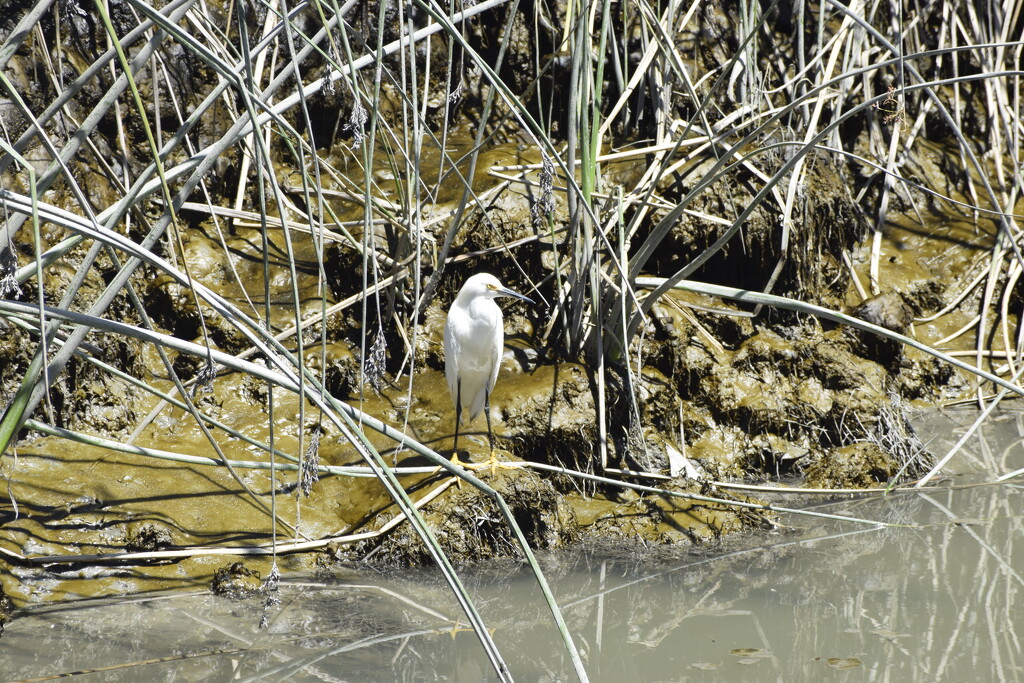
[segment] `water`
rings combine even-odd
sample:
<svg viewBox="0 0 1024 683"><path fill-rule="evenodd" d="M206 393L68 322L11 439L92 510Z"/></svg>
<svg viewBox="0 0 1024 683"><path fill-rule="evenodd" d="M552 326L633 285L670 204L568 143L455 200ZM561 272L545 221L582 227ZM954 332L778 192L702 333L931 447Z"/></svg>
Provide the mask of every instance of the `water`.
<svg viewBox="0 0 1024 683"><path fill-rule="evenodd" d="M953 476L932 492L802 502L813 509L903 525L880 527L797 516L782 517L783 528L771 535L730 541L727 547L695 553L664 549L565 553L544 558L545 570L594 681L829 681L1003 681L1024 680L1024 606L1019 597L1024 586L1024 484L969 485L1024 466L1021 414L1005 412L989 422L947 469ZM323 579L290 579L281 585L281 602L265 611L261 599L237 602L201 593L168 593L36 607L9 624L0 642L2 680L22 680L78 672L75 681L214 680L476 681L494 679L474 633L466 629L454 599L434 570L371 579L369 572L342 571ZM525 681L573 680L572 670L532 578L517 565L505 564L465 574L475 600L515 677ZM940 455L970 420L967 414L933 414L921 433L945 433L931 446Z"/></svg>

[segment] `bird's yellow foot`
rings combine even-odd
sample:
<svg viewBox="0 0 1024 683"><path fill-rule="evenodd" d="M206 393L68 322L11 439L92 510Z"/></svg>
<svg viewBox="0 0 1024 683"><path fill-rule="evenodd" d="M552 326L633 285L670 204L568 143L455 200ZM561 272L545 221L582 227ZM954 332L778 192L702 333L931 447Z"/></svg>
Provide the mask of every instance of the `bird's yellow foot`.
<svg viewBox="0 0 1024 683"><path fill-rule="evenodd" d="M489 468L492 476L496 474L498 468L510 470L518 469L526 465L525 463L504 461L499 460L497 451L491 449L489 458L485 461L480 463L467 462L461 461L458 457L458 451L454 452L450 460L454 464L471 471L476 472ZM435 470L434 475L441 471L440 467ZM458 483L461 487L461 478Z"/></svg>
<svg viewBox="0 0 1024 683"><path fill-rule="evenodd" d="M459 459L457 450L454 450L450 460L453 464L466 469L471 469L473 465L469 462L464 462ZM459 476L453 475L456 481L456 486L461 490L463 479Z"/></svg>
<svg viewBox="0 0 1024 683"><path fill-rule="evenodd" d="M454 450L449 462L457 466L468 469L472 469L473 464L469 462L464 462L459 459L457 450ZM431 476L435 476L439 474L444 467L439 466L431 472ZM461 488L462 479L456 476L456 484Z"/></svg>
<svg viewBox="0 0 1024 683"><path fill-rule="evenodd" d="M489 459L482 463L471 463L466 466L476 471L486 468L490 468L492 477L496 474L497 469L502 469L513 470L522 467L524 463L512 462L504 462L498 460L496 451L491 449Z"/></svg>
<svg viewBox="0 0 1024 683"><path fill-rule="evenodd" d="M471 468L473 463L465 462L461 461L458 456L458 451L454 450L449 462L455 465L465 468Z"/></svg>

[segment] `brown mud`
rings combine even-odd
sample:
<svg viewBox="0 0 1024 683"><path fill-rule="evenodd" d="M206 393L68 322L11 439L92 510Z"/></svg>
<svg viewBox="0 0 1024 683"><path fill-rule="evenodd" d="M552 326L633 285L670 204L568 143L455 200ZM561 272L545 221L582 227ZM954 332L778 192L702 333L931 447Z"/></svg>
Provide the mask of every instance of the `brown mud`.
<svg viewBox="0 0 1024 683"><path fill-rule="evenodd" d="M961 376L930 357L908 349L879 349L856 333L809 318L776 326L728 314L734 305L679 292L656 305L643 343L644 370L633 379L640 419L612 421L610 467L668 474L671 451L685 455L703 480L800 483L820 489L871 487L920 471L923 461L906 468L908 459L927 457L906 427L904 398L930 402L968 386ZM16 458L5 458L4 470L17 511L9 507L3 522L4 547L34 558L252 545L269 541L266 513L223 468L160 462L41 437L19 444ZM502 495L533 548L554 549L580 543L658 544L711 542L722 534L771 524L760 515L715 505L622 490L528 469L477 473ZM496 441L506 459L545 463L598 474L595 376L585 365L547 359L530 346L525 306L505 309L509 344L492 401ZM393 378L380 395L367 385L359 402L357 346L340 337L327 355L331 390L440 452L450 453L454 414L444 381L440 342L447 292L432 304L420 333L421 357L408 402L407 377ZM16 565L3 583L17 603L180 585L208 585L234 561L229 556L197 555L105 564ZM397 512L382 486L371 479L327 476L314 485L311 496L296 500L294 472L277 473L279 515L309 540L382 528ZM452 487L422 510L443 549L459 562L517 555L514 537L491 499L466 485ZM953 251L894 225L885 244L887 282L918 306L943 294L927 271L897 257L911 247L920 261L946 273L967 272L965 264L984 244ZM282 570L323 568L335 561L414 565L430 558L411 526L403 522L381 537L281 557ZM220 377L211 395L200 395L199 409L256 439L267 440L267 388L242 376ZM194 421L177 409L163 411L137 443L185 453L212 454ZM114 401L112 389L99 383L79 391L72 426L90 418L88 431L117 435L128 430L102 410L111 403L145 415L152 405ZM299 446L298 401L275 391L275 447L294 454ZM354 452L329 431L320 441L321 464L359 464ZM464 432L462 459L486 460L486 431L481 417ZM681 476L654 484L672 490L729 498L725 490ZM963 321L956 314L913 330L922 341L936 341ZM272 481L264 470L243 472L243 481L267 505ZM415 500L439 483L442 475L403 477ZM254 452L236 439L221 444L230 459L253 459ZM266 576L271 567L268 558L245 557L246 568ZM613 397L624 382L611 371L605 379ZM397 465L425 465L406 451ZM294 532L279 525L279 540L294 539ZM307 438L315 416L306 408ZM319 372L319 355L311 352L311 367ZM231 348L230 329L224 329L223 346ZM626 412L613 398L610 414Z"/></svg>
<svg viewBox="0 0 1024 683"><path fill-rule="evenodd" d="M933 358L809 316L746 307L680 291L659 300L629 356L632 366L611 363L604 372L536 343L550 313L518 303L504 305L508 348L491 402L496 442L503 458L649 484L684 496L642 493L543 469L480 470L477 474L503 497L533 548L551 550L586 542L629 545L710 543L727 533L771 527L770 515L682 497L690 494L748 501L712 482L780 482L817 488L863 488L907 480L927 469L928 458L906 421L911 404L962 396L973 387L965 377ZM381 484L371 477L322 476L303 497L294 470L239 469L238 480L225 467L162 461L29 433L2 458L0 497L1 588L18 604L104 593L214 584L227 595L245 595L272 567L268 555L235 557L230 549L279 542L335 541L277 559L283 571L365 562L393 566L428 562L430 556L409 523L387 526L399 512ZM413 289L408 277L367 301L367 331L357 304L306 330L306 361L332 394L449 457L455 415L444 379L440 338L446 309L465 276L485 270L545 302L555 299L551 276L568 249L560 231L537 231L530 197L503 185L494 167L540 161L511 131L482 153L472 188L489 199L464 217L452 255L467 257L450 265L416 332L411 378L404 348L414 343L395 321L414 314ZM842 257L851 252L854 273L866 281L869 240L849 169L824 156L814 164L789 253L780 253L774 214L754 213L739 238L692 277L756 290L781 262L777 293L849 311L863 304ZM925 325L910 322L942 308L973 274L992 237L966 217L930 212L924 225L909 211L888 220L882 244L883 298L858 310L931 344L970 320L957 309ZM195 398L208 426L218 421L291 457L278 464L294 465L320 425L319 460L325 466L362 465L356 450L290 394L229 373ZM50 399L34 417L59 427L126 441L158 400L77 358L50 387ZM362 291L361 233L354 227L352 242L339 238L326 247L328 292L318 286L317 253L310 240L295 240L297 303L281 231L269 232L271 320L275 330ZM193 210L181 239L193 277L242 306L245 292L262 311L265 247L258 225L239 220L223 235L207 215ZM459 563L519 555L514 537L493 500L470 486L450 486L422 509L442 548ZM148 272L134 281L156 326L183 339L207 340L219 350L240 354L247 346L235 328L179 285ZM751 190L739 183L705 189L647 267L651 273L672 273L718 239L722 227L698 217L750 202ZM166 406L133 440L140 446L218 459L194 417ZM172 392L156 353L138 342L97 334L89 339L97 358ZM0 331L0 386L5 402L13 396L35 348L35 339L10 324ZM462 186L441 186L425 219L427 252L443 240ZM406 235L380 222L374 236L383 254L380 277L412 252ZM359 219L363 209L346 194L363 179L354 175L339 185L325 175L323 187L340 217ZM386 343L376 385L360 381L361 344L374 342L378 327ZM416 501L448 481L446 473L420 472L401 479ZM465 432L463 459L486 460L486 433L482 417ZM430 464L372 433L368 435L390 463L410 467ZM708 158L696 158L660 190L678 200ZM943 146L921 144L916 164L939 185ZM220 436L217 441L228 459L267 460L242 439ZM599 449L599 383L607 389L607 461ZM45 285L55 297L67 286L71 268L54 266ZM201 370L204 360L178 355L173 368L186 380ZM623 183L644 170L624 163L606 169ZM428 176L441 162L429 143L419 171ZM530 40L514 42L509 63L529 59ZM101 265L80 295L87 299L109 274ZM401 187L387 162L381 161L374 178ZM726 28L720 15L709 12L705 39ZM563 194L553 210L561 228L569 221ZM448 144L469 150L472 138L461 131ZM21 262L27 264L31 241L19 232ZM280 522L272 529L268 515L273 490ZM119 300L117 319L134 320L128 303ZM109 562L96 556L125 552L140 555ZM700 49L701 59L715 61L713 41ZM658 474L654 482L624 475L622 471ZM203 70L193 70L196 92L206 87ZM347 106L339 102L321 105L338 116ZM339 138L334 147L351 153L353 141ZM322 355L316 341L323 326L328 343ZM46 247L65 235L43 233ZM278 170L286 188L292 168ZM474 84L465 111L473 111Z"/></svg>

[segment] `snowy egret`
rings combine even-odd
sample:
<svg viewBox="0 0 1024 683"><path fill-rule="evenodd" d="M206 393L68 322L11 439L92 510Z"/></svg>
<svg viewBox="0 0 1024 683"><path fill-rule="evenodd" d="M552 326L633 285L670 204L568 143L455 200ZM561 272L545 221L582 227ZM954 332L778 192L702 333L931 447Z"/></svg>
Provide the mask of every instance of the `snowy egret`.
<svg viewBox="0 0 1024 683"><path fill-rule="evenodd" d="M473 421L483 409L486 414L492 465L495 460L489 410L489 399L499 371L504 339L503 314L494 299L501 297L514 297L533 304L531 299L503 286L495 276L488 273L478 273L469 278L461 288L448 313L444 331L444 347L446 380L456 409L455 448L452 460L457 463L459 426L464 408L468 413L468 421Z"/></svg>

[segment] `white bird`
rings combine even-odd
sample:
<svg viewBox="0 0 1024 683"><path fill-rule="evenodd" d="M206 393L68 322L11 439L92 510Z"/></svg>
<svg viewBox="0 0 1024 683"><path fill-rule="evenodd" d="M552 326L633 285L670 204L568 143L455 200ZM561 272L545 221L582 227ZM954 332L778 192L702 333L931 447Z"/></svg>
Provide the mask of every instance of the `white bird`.
<svg viewBox="0 0 1024 683"><path fill-rule="evenodd" d="M489 398L498 375L503 349L504 333L502 312L493 299L501 297L514 297L533 304L531 299L503 286L495 276L488 273L477 273L467 280L449 309L444 331L444 347L446 380L456 409L455 450L452 461L457 461L457 444L462 413L464 409L468 412L468 421L475 419L483 409L487 418L488 436L492 460L494 460L489 408Z"/></svg>

